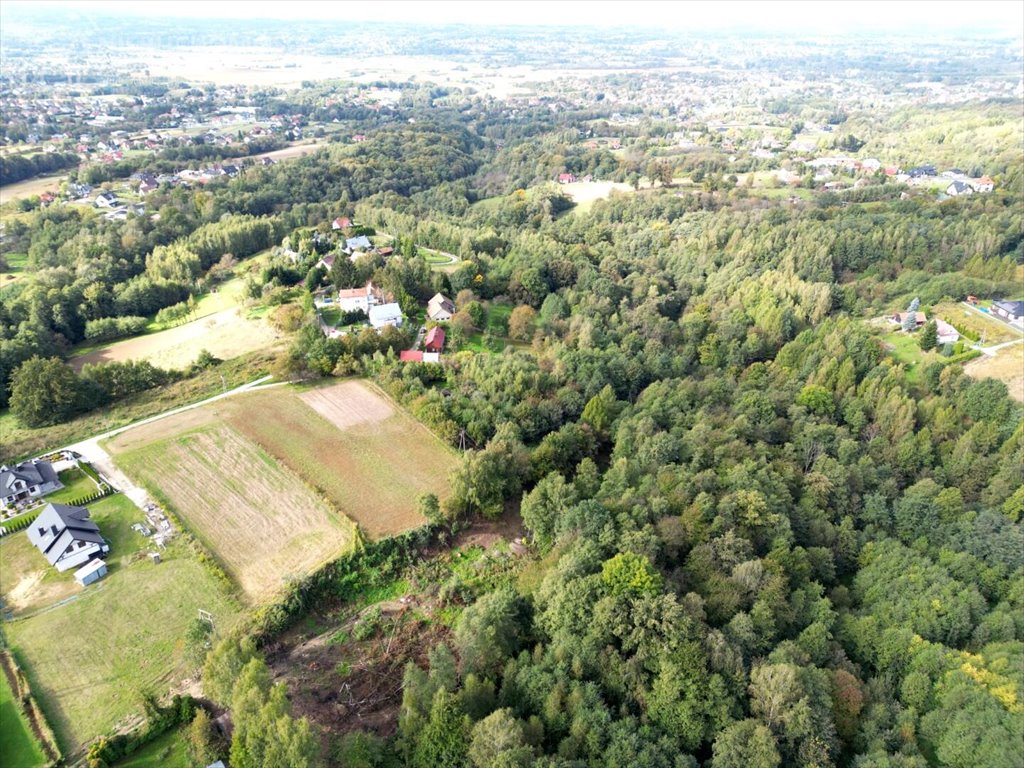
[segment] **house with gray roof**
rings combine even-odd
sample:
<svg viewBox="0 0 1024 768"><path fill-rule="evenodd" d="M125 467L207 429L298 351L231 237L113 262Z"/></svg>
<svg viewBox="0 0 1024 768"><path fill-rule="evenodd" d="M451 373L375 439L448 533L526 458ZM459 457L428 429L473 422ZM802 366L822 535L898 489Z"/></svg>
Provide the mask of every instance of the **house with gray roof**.
<svg viewBox="0 0 1024 768"><path fill-rule="evenodd" d="M29 527L28 534L31 543L39 549L51 565L61 572L80 566L92 559L109 553L109 545L99 532L99 527L91 521L89 511L82 507L49 503Z"/></svg>
<svg viewBox="0 0 1024 768"><path fill-rule="evenodd" d="M360 250L369 250L373 247L371 242L364 234L356 237L346 239L345 244L345 248L350 252Z"/></svg>
<svg viewBox="0 0 1024 768"><path fill-rule="evenodd" d="M63 487L56 472L49 462L36 459L21 463L12 467L0 466L0 506L12 508L16 503L41 496Z"/></svg>

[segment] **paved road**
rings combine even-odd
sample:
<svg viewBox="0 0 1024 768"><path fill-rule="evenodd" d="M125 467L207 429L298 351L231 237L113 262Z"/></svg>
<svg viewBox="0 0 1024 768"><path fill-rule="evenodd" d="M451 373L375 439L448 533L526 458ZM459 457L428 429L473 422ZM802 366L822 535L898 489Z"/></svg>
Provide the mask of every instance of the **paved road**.
<svg viewBox="0 0 1024 768"><path fill-rule="evenodd" d="M122 492L142 510L149 500L145 490L136 486L114 463L107 452L99 445L99 441L112 437L131 429L229 397L254 390L277 386L285 382L265 384L272 377L268 375L234 389L201 401L169 410L158 414L59 449L77 452L116 488Z"/></svg>

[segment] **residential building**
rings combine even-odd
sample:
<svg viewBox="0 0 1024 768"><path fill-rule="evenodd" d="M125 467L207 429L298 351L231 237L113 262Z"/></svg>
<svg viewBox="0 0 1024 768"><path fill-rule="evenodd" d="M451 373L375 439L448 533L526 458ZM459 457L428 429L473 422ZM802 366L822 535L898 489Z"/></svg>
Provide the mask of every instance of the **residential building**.
<svg viewBox="0 0 1024 768"><path fill-rule="evenodd" d="M945 191L948 196L960 196L973 194L975 190L967 183L959 181L952 181L947 187Z"/></svg>
<svg viewBox="0 0 1024 768"><path fill-rule="evenodd" d="M970 183L976 193L985 193L992 192L994 189L994 181L988 176L986 175Z"/></svg>
<svg viewBox="0 0 1024 768"><path fill-rule="evenodd" d="M425 338L424 347L425 352L435 352L439 353L443 351L445 340L445 330L439 326L435 326L428 331Z"/></svg>
<svg viewBox="0 0 1024 768"><path fill-rule="evenodd" d="M937 333L937 340L940 345L950 344L955 343L959 340L960 336L959 332L950 324L940 319L936 319Z"/></svg>
<svg viewBox="0 0 1024 768"><path fill-rule="evenodd" d="M388 303L369 307L369 319L372 326L378 329L388 326L401 327L403 320L403 316L399 304L395 303Z"/></svg>
<svg viewBox="0 0 1024 768"><path fill-rule="evenodd" d="M1024 301L999 300L992 303L991 310L994 314L1010 322L1014 322L1024 317Z"/></svg>
<svg viewBox="0 0 1024 768"><path fill-rule="evenodd" d="M359 310L369 313L371 307L379 303L372 282L368 282L365 286L359 288L347 289L341 289L338 294L338 307L344 312L349 312Z"/></svg>
<svg viewBox="0 0 1024 768"><path fill-rule="evenodd" d="M37 459L20 463L12 467L0 466L0 506L13 507L17 502L39 497L63 487L51 463Z"/></svg>
<svg viewBox="0 0 1024 768"><path fill-rule="evenodd" d="M28 534L30 542L39 549L51 565L61 572L80 566L93 558L109 553L109 545L99 532L98 526L89 519L89 511L82 507L49 503L29 527Z"/></svg>
<svg viewBox="0 0 1024 768"><path fill-rule="evenodd" d="M456 310L454 303L442 294L438 293L429 300L426 312L428 319L435 321L449 321L454 314Z"/></svg>
<svg viewBox="0 0 1024 768"><path fill-rule="evenodd" d="M352 238L348 238L345 243L345 248L350 251L361 250L370 250L373 246L369 239L363 235Z"/></svg>
<svg viewBox="0 0 1024 768"><path fill-rule="evenodd" d="M925 313L918 310L915 314L915 323L916 327L920 328L928 321ZM892 320L902 326L903 323L908 313L906 312L899 312L892 315Z"/></svg>

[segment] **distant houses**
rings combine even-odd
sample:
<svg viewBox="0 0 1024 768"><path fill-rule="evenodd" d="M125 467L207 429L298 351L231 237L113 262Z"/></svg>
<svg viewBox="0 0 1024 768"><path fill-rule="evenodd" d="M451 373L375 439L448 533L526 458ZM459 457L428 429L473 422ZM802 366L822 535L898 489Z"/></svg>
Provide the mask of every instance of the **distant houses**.
<svg viewBox="0 0 1024 768"><path fill-rule="evenodd" d="M28 537L32 544L37 547L51 565L61 572L77 567L99 556L107 554L111 548L99 532L99 527L91 521L89 511L82 507L49 503L28 528Z"/></svg>
<svg viewBox="0 0 1024 768"><path fill-rule="evenodd" d="M960 337L960 333L950 324L940 319L936 319L937 337L937 344L942 345L956 343Z"/></svg>
<svg viewBox="0 0 1024 768"><path fill-rule="evenodd" d="M63 487L56 472L50 463L42 460L33 460L18 464L12 467L0 466L0 506L13 508L17 503L42 496Z"/></svg>
<svg viewBox="0 0 1024 768"><path fill-rule="evenodd" d="M927 317L925 313L921 311L917 311L914 313L915 327L920 328L927 322ZM893 315L891 319L902 326L907 317L911 313L907 312L898 312Z"/></svg>
<svg viewBox="0 0 1024 768"><path fill-rule="evenodd" d="M959 181L952 181L947 187L945 191L947 195L953 197L973 194L975 191L971 185L965 182Z"/></svg>

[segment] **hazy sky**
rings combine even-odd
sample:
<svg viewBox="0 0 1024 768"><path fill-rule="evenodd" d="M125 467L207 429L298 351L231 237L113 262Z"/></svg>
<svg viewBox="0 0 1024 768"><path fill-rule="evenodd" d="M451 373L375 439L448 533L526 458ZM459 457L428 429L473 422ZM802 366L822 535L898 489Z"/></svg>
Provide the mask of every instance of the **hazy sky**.
<svg viewBox="0 0 1024 768"><path fill-rule="evenodd" d="M782 0L778 2L735 0L729 2L624 0L604 1L518 0L358 0L140 0L51 0L55 13L59 6L72 6L79 11L92 7L127 15L232 18L314 19L484 24L636 26L702 29L757 28L778 31L801 29L839 34L847 30L888 32L940 27L945 29L982 28L1020 35L1024 29L1024 3L1019 0L936 0L916 1ZM4 0L2 5L15 6L15 0ZM46 7L37 0L32 5Z"/></svg>

